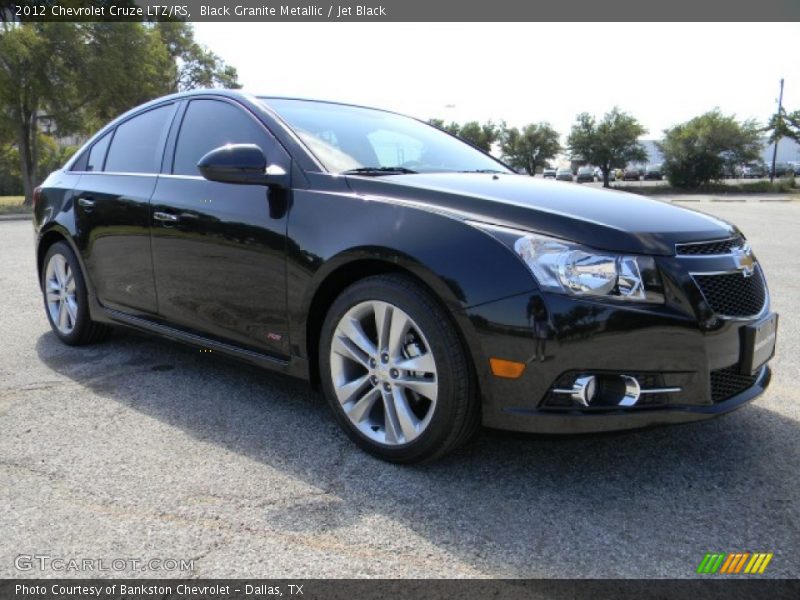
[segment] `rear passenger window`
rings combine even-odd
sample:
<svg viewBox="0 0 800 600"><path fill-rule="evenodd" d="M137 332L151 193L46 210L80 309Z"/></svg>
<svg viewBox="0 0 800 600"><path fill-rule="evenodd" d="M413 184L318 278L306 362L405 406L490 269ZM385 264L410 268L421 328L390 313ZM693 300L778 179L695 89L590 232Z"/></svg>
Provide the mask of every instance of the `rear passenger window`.
<svg viewBox="0 0 800 600"><path fill-rule="evenodd" d="M162 151L162 137L166 132L166 128L173 109L173 105L166 105L146 112L130 119L117 127L106 159L105 172L140 173L156 173L160 171Z"/></svg>
<svg viewBox="0 0 800 600"><path fill-rule="evenodd" d="M258 123L242 109L222 101L210 100L195 100L190 102L183 118L177 142L172 173L182 175L200 175L196 165L205 154L214 149L227 144L237 144L250 143L258 145L268 155L273 142L262 126Z"/></svg>
<svg viewBox="0 0 800 600"><path fill-rule="evenodd" d="M103 171L103 165L108 147L111 140L112 134L108 133L94 144L88 156L88 161L84 169L87 171Z"/></svg>

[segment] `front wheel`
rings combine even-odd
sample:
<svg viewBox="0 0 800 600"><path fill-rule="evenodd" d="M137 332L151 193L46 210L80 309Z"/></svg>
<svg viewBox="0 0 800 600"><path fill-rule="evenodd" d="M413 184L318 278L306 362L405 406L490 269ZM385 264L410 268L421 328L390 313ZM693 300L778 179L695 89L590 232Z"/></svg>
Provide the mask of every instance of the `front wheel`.
<svg viewBox="0 0 800 600"><path fill-rule="evenodd" d="M477 429L479 422L479 401L473 374L463 346L448 316L431 294L410 277L395 274L370 277L353 284L339 296L329 311L323 325L319 351L319 361L323 388L336 419L350 437L363 449L384 460L402 463L420 462L440 457L468 440Z"/></svg>

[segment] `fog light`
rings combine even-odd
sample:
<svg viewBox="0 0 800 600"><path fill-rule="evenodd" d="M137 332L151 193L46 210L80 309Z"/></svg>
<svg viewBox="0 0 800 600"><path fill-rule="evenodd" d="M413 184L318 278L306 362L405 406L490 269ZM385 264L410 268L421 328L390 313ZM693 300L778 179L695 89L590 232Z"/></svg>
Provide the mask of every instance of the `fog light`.
<svg viewBox="0 0 800 600"><path fill-rule="evenodd" d="M619 406L633 406L638 402L641 392L641 388L636 378L624 375L621 378L625 385L624 394L618 403Z"/></svg>
<svg viewBox="0 0 800 600"><path fill-rule="evenodd" d="M574 382L572 389L568 390L558 389L553 390L554 393L561 394L569 394L572 400L587 408L596 395L597 387L597 381L595 376L591 375L577 377Z"/></svg>

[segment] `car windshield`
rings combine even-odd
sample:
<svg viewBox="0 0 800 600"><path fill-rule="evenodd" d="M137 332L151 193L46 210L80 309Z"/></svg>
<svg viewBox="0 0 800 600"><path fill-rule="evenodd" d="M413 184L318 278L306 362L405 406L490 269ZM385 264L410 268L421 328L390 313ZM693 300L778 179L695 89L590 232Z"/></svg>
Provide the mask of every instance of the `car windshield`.
<svg viewBox="0 0 800 600"><path fill-rule="evenodd" d="M589 167L583 167L579 169L579 173L583 173L584 174L589 173L593 173L593 169Z"/></svg>
<svg viewBox="0 0 800 600"><path fill-rule="evenodd" d="M558 173L562 174L567 173L571 173L570 169L569 169L561 168L563 169L558 169Z"/></svg>
<svg viewBox="0 0 800 600"><path fill-rule="evenodd" d="M438 129L409 117L379 110L324 102L287 99L263 98L264 104L275 111L293 130L322 165L330 172L370 175L390 175L408 173L454 172L485 172L512 173L504 165L469 145Z"/></svg>

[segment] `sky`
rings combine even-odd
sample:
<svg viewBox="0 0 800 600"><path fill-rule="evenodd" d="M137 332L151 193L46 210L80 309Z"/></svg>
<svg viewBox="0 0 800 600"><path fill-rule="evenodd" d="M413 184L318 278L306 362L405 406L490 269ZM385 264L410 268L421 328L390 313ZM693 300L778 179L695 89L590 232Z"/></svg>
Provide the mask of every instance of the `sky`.
<svg viewBox="0 0 800 600"><path fill-rule="evenodd" d="M646 139L659 138L664 129L717 107L727 114L764 121L776 110L780 79L785 78L784 108L800 110L800 23L667 24L651 23L195 23L195 37L235 68L245 89L256 93L342 101L389 109L424 119L439 118L456 122L498 120L517 126L545 120L566 136L578 113L585 111L600 116L616 105L638 118L648 131Z"/></svg>

